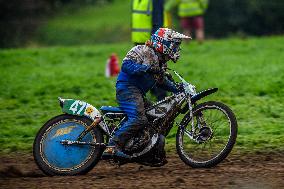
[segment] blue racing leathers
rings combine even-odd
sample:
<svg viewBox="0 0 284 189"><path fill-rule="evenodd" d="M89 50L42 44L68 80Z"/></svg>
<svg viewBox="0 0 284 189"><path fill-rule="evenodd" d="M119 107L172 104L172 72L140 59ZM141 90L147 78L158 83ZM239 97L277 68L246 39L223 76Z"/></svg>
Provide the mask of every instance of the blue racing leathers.
<svg viewBox="0 0 284 189"><path fill-rule="evenodd" d="M159 78L159 76L149 73L148 70L151 66L159 66L159 60L158 56L155 51L151 48L145 45L139 45L134 47L128 52L126 56L123 60L121 71L118 76L116 87L116 97L120 108L126 113L128 118L115 133L112 139L118 146L123 147L127 141L136 133L148 123L147 118L145 114L144 99L145 94L155 85L158 85L166 90L176 93L178 90L174 84L165 78Z"/></svg>

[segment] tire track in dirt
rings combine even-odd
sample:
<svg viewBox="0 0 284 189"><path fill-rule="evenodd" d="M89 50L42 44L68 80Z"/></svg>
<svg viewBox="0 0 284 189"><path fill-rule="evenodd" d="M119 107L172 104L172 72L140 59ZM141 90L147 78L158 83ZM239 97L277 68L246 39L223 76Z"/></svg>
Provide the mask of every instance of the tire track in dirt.
<svg viewBox="0 0 284 189"><path fill-rule="evenodd" d="M154 168L143 166L136 164L130 164L124 165L119 168L113 166L106 162L102 161L91 171L86 175L61 177L57 176L51 177L46 176L36 167L31 154L13 154L0 156L0 188L71 188L162 188L258 188L262 188L266 189L275 188L284 188L284 152L277 152L279 153L241 154L233 153L222 163L216 167L207 169L194 169L187 166L179 159L177 155L172 154L168 156L169 163L163 167L158 168Z"/></svg>

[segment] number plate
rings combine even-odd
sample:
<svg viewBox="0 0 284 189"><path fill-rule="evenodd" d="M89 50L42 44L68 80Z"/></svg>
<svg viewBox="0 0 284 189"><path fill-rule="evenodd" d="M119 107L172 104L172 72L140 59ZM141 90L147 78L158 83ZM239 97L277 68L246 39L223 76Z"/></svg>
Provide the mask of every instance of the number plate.
<svg viewBox="0 0 284 189"><path fill-rule="evenodd" d="M83 101L71 99L64 99L63 108L64 109L62 109L64 113L75 115L86 116L92 119L93 121L96 117L100 117L101 115L99 111L93 106Z"/></svg>

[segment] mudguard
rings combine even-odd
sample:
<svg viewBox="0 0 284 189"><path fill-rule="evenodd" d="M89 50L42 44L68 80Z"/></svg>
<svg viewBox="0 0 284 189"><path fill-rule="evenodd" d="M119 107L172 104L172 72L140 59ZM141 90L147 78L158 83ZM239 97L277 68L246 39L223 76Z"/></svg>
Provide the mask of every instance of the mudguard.
<svg viewBox="0 0 284 189"><path fill-rule="evenodd" d="M212 89L208 89L200 92L193 96L192 96L191 100L192 104L193 104L197 101L205 97L206 96L207 96L218 91L218 88L210 88ZM181 110L180 112L184 114L185 113L187 112L189 107L188 108L188 104L186 104Z"/></svg>
<svg viewBox="0 0 284 189"><path fill-rule="evenodd" d="M208 89L200 92L195 95L191 98L192 103L194 103L202 98L204 98L204 97L209 95L218 91L218 88L210 88L212 89Z"/></svg>
<svg viewBox="0 0 284 189"><path fill-rule="evenodd" d="M63 112L68 114L75 115L84 116L89 118L93 121L97 118L101 117L101 113L93 106L90 104L80 100L68 99L64 99L59 97L58 99Z"/></svg>

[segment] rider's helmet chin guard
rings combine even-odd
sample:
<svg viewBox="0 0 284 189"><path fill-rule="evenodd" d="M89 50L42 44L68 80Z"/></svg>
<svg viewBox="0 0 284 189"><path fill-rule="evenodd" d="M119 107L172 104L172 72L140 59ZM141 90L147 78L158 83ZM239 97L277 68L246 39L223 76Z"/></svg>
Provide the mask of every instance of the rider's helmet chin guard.
<svg viewBox="0 0 284 189"><path fill-rule="evenodd" d="M167 28L160 28L153 34L152 35L150 40L146 42L146 45L150 46L156 50L158 52L164 55L168 55L171 60L175 63L179 59L180 55L180 45L182 41L182 39L191 39L191 37L185 35L177 32L171 29Z"/></svg>

